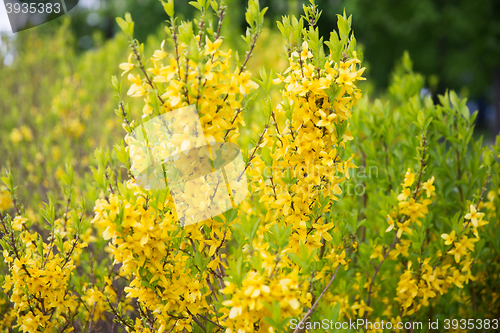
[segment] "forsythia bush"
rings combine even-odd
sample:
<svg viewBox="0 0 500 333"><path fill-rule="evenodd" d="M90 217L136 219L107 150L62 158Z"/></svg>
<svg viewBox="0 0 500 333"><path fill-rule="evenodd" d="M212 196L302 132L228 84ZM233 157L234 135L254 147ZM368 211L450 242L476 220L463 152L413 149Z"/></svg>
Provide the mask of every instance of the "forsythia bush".
<svg viewBox="0 0 500 333"><path fill-rule="evenodd" d="M326 319L334 322L360 319L393 323L393 332L398 322L475 318L489 322L500 317L498 295L500 239L497 235L500 174L500 142L486 147L473 133L475 117L453 91L438 97L439 103L423 93L425 78L413 72L410 58L406 54L396 68L387 93L377 100L362 96L359 81L363 80L362 54L351 31L351 16L339 15L336 29L325 43L316 26L321 14L312 0L300 18L285 15L278 25L284 47L285 68L279 73L262 69L256 78L251 59L258 56L258 38L264 29L264 11L257 0L249 0L246 16L248 27L244 39L249 49L241 56L224 44L222 25L228 10L222 1L193 0L192 4L201 13L193 22L176 19L173 0L162 2L168 18L164 39L151 51L133 38L134 23L130 14L116 20L129 40L130 54L119 66L123 74L111 78L118 99L116 113L126 134L110 151L105 145L95 151L92 185L77 179L70 160L55 185L62 195L49 195L43 208L21 205L11 166L0 190L0 231L3 256L0 301L0 327L3 331L36 332L106 331L147 332L322 332L353 331L383 332L384 328L364 327L341 329L316 325ZM170 191L140 188L132 170L136 161L131 159L132 133L150 119L189 105L195 105L207 141L238 143L243 151L249 194L239 207L199 223L184 226L179 220ZM64 102L79 91L68 87L51 105L65 115ZM30 127L23 125L9 135L12 142L30 141ZM85 136L85 129L72 124L68 117L70 135ZM86 109L84 98L73 107ZM204 187L191 190L210 195Z"/></svg>
<svg viewBox="0 0 500 333"><path fill-rule="evenodd" d="M121 35L97 49L78 56L73 49L74 40L68 29L69 22L65 21L56 30L50 25L43 25L26 33L18 34L13 41L5 40L2 46L6 53L15 56L11 64L6 66L0 59L0 75L2 79L0 94L0 107L2 114L0 125L0 167L13 170L14 182L20 185L16 192L19 200L25 204L31 220L36 216L41 217L38 211L42 201L46 201L50 196L54 200L66 201L67 198L61 198L60 179L65 170L65 164L70 164L75 170L76 191L84 198L87 192L92 192L91 186L92 176L88 171L92 161L91 155L96 146L108 146L121 138L121 125L117 117L110 117L103 111L112 108L115 103L108 81L100 79L102 75L110 76L119 73L119 69L114 65L115 59L126 55L126 38ZM92 202L98 194L91 194L88 203Z"/></svg>

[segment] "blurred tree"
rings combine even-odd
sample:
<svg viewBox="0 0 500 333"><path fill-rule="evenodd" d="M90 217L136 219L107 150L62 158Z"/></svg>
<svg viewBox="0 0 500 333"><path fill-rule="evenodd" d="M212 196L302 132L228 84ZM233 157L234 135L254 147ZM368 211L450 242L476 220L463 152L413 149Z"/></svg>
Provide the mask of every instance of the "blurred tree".
<svg viewBox="0 0 500 333"><path fill-rule="evenodd" d="M492 104L496 107L495 131L500 130L500 58L500 2L496 0L471 1L467 0L408 0L404 1L384 0L315 0L324 11L319 24L321 33L327 34L335 27L336 15L345 9L348 14L354 14L355 19L353 25L358 42L364 46L366 62L371 65L367 74L379 92L387 86L391 70L404 51L408 50L414 62L415 70L429 78L427 84L433 93L442 93L448 88L460 91L479 101L480 109ZM71 11L73 17L72 28L76 34L79 47L85 49L92 46L93 31L102 31L105 37L110 37L118 30L114 18L128 12L133 13L136 37L140 40L146 40L146 36L156 32L156 26L167 18L160 3L156 0L141 0L103 1L95 0L100 3L97 10L80 9ZM240 36L247 26L242 14L248 0L226 0L228 9L225 19L231 32L225 32L230 44L236 46L240 44ZM290 13L297 14L308 0L260 0L261 7L270 7L266 15L272 27L283 14ZM180 17L190 17L194 11L187 1L175 1L175 8Z"/></svg>
<svg viewBox="0 0 500 333"><path fill-rule="evenodd" d="M372 64L370 76L379 89L387 85L389 72L395 61L405 50L409 51L414 62L416 71L420 72L427 76L437 75L439 82L436 87L431 87L436 92L441 93L448 88L460 90L465 88L471 98L486 99L496 107L496 131L500 130L500 20L500 2L496 0L468 1L464 0L412 0L402 1L380 0L375 2L367 0L342 1L338 0L317 0L321 8L326 8L324 14L327 18L322 20L322 25L329 25L334 15L345 8L348 13L353 13L356 18L353 24L357 38L365 47L365 59Z"/></svg>

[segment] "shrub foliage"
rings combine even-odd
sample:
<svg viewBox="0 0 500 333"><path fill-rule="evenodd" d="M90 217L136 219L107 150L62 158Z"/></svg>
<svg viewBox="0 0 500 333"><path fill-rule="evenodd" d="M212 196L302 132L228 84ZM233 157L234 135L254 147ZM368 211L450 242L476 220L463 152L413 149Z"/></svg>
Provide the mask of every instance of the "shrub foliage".
<svg viewBox="0 0 500 333"><path fill-rule="evenodd" d="M473 133L476 113L470 114L465 101L452 91L434 99L424 93L425 78L414 72L407 53L396 67L388 91L377 99L362 95L363 81L362 53L351 30L351 16L338 15L337 27L324 42L316 25L322 14L312 0L301 17L285 16L277 24L281 40L263 26L265 10L257 0L250 0L245 16L248 26L244 39L248 48L241 54L225 44L221 29L227 9L222 1L197 0L190 3L200 11L196 20L184 22L176 18L173 0L162 2L168 18L163 43L153 38L147 47L134 38L134 23L130 14L116 20L124 34L83 56L71 55L72 63L36 38L28 44L40 48L41 54L26 47L26 55L0 72L11 75L3 83L1 108L16 108L20 97L36 107L6 113L2 126L2 167L8 169L0 191L0 231L3 256L0 298L0 328L4 331L34 332L109 331L146 332L334 332L338 329L313 326L325 318L334 322L355 319L390 323L471 318L489 320L500 317L498 299L500 238L496 235L500 189L499 144L486 145ZM184 226L179 222L170 190L148 190L138 186L131 170L138 160L129 158L130 134L148 120L191 104L196 106L207 142L237 142L243 149L250 194L239 207L197 224ZM278 73L250 67L255 62L273 68L260 54L272 54L273 42L264 50L256 48L260 34L271 36L277 44L284 45L285 68ZM54 61L54 78L66 77L62 84L49 85L39 58ZM93 82L101 75L113 76L109 88ZM21 86L32 70L35 74L32 85ZM118 121L123 127L125 138L113 129ZM61 30L55 44L68 40ZM211 197L205 186L193 190ZM94 146L94 161L89 168L89 157ZM125 53L125 36L129 44L129 57ZM41 93L39 81L50 90ZM116 116L108 117L114 103Z"/></svg>

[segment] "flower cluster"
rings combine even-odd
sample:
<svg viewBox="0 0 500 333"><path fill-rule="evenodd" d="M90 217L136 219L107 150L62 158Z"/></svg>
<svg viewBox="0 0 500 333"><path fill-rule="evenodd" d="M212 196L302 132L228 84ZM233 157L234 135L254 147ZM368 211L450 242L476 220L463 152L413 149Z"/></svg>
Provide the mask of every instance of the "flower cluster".
<svg viewBox="0 0 500 333"><path fill-rule="evenodd" d="M415 181L415 176L410 169L408 169L402 184L402 191L398 196L398 210L394 210L392 214L387 216L389 226L385 232L389 232L396 228L397 232L396 231L397 238L401 238L404 232L410 235L412 234L411 224L415 223L421 227L421 219L425 217L429 211L427 206L433 202L430 198L434 193L435 188L433 184L434 180L434 177L423 183L421 187L419 181L416 186L416 188L412 191L411 187ZM425 197L421 195L425 193Z"/></svg>
<svg viewBox="0 0 500 333"><path fill-rule="evenodd" d="M282 90L283 100L276 108L276 114L285 116L285 121L281 129L279 124L275 121L275 132L272 136L269 169L269 177L259 180L259 189L265 194L260 197L268 213L265 221L272 221L282 217L287 225L291 225L292 229L290 248L298 249L302 243L313 249L319 249L325 241L331 241L329 231L335 226L323 217L332 209L329 201L319 210L313 211L313 205L323 198L331 198L334 202L343 193L339 185L345 178L349 178L349 169L355 167L352 161L352 156L348 159L342 159L342 151L347 141L352 139L348 129L351 110L361 95L354 82L361 80L364 68L358 69L359 61L354 50L350 59L344 54L343 59L336 63L333 53L323 59L324 66L318 65L306 39L297 51L289 52L289 67L285 72L286 76L278 75L274 82L278 84L284 82L286 87ZM315 219L309 219L312 213Z"/></svg>
<svg viewBox="0 0 500 333"><path fill-rule="evenodd" d="M86 242L82 242L76 237L69 237L64 241L57 242L53 241L49 244L42 242L38 233L29 231L25 224L29 220L20 216L16 216L13 221L2 219L3 232L8 237L8 241L11 251L3 250L3 257L8 266L10 274L5 277L3 288L4 292L11 294L10 300L14 306L6 318L15 316L19 329L24 332L38 332L42 329L47 330L66 326L65 332L71 331L70 325L71 319L80 311L77 296L69 290L70 277L75 267L74 261L78 258L83 248L87 246ZM67 223L72 224L68 219Z"/></svg>
<svg viewBox="0 0 500 333"><path fill-rule="evenodd" d="M246 52L241 57L224 38L223 20L228 11L223 1L201 0L189 2L200 14L193 22L176 19L173 0L160 1L169 18L165 31L151 39L153 44L145 45L134 39L134 23L130 14L117 19L131 50L110 81L118 97L117 119L103 122L108 130L121 123L126 135L112 150L96 149L92 176L88 173L75 183L70 165L66 173L59 165L70 145L55 145L34 155L26 168L46 189L55 181L55 192L48 192L45 208L37 209L38 197L26 208L20 203L11 174L2 179L6 186L0 188L0 243L3 259L0 268L0 330L31 332L109 331L119 324L125 332L212 332L217 333L290 332L292 319L306 327L325 318L340 321L363 319L380 322L425 321L443 313L462 318L482 315L493 318L497 316L500 247L495 230L499 227L500 139L491 149L472 142L474 117L454 92L439 97L439 104L420 94L424 80L411 71L411 61L406 54L396 69L387 96L373 101L362 94L363 56L351 31L351 16L339 15L336 29L324 43L317 26L321 13L312 0L300 18L285 16L277 23L284 40L283 69L251 75L250 67L263 26L264 11L257 0L249 0L247 11ZM90 106L80 103L100 96L78 88L84 79L71 74L49 105L58 123L44 140L57 142L59 136L93 146ZM241 165L224 165L226 185L233 180L229 175L247 176L250 195L245 198L210 196L219 213L198 196L209 194L209 173L182 188L185 203L176 202L180 190L170 177L178 172L195 179L207 158L213 160L216 143L241 146ZM17 123L5 131L8 143L22 150L38 142L39 127L30 122ZM156 169L164 175L163 187L145 186L143 171L155 160L176 165L172 170ZM45 179L44 168L37 169L35 163L55 165L54 180ZM182 214L184 204L200 223L187 223ZM345 186L363 185L363 193L351 196ZM201 121L192 127L191 118L177 114L184 109ZM276 56L274 39L261 54ZM173 117L180 125L180 131L170 132L169 121ZM361 171L374 166L376 173L353 173L357 165ZM202 158L190 159L191 148L197 148ZM114 64L119 55L104 47ZM83 170L90 158L83 156L81 162ZM221 187L228 194L234 189L231 185ZM35 110L37 119L46 109ZM183 151L182 158L168 158ZM85 60L94 63L92 54Z"/></svg>
<svg viewBox="0 0 500 333"><path fill-rule="evenodd" d="M12 207L12 201L10 195L8 191L2 187L0 187L0 211L4 211L7 210Z"/></svg>
<svg viewBox="0 0 500 333"><path fill-rule="evenodd" d="M223 313L228 311L227 316L222 324L228 327L227 332L254 332L254 323L259 323L259 331L264 332L276 332L272 324L261 319L264 318L273 318L273 309L270 305L274 304L278 306L280 310L279 317L280 321L286 320L291 317L299 315L302 311L302 304L310 304L311 294L307 292L308 285L300 283L297 269L289 274L272 275L262 274L255 271L248 272L242 282L240 287L229 281L225 281L225 287L223 291L227 298L222 304L228 308L228 310L222 310Z"/></svg>

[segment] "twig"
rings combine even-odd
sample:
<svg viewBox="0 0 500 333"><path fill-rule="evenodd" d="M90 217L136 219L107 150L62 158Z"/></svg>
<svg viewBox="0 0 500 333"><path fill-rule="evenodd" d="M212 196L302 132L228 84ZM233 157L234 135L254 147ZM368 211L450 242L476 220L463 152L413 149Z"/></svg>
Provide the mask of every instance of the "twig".
<svg viewBox="0 0 500 333"><path fill-rule="evenodd" d="M71 249L67 254L65 260L62 265L61 267L61 271L69 261L71 258L71 256L78 242L78 237L79 239L78 233L76 233L74 238L73 240L73 244Z"/></svg>
<svg viewBox="0 0 500 333"><path fill-rule="evenodd" d="M132 42L131 43L131 48L140 66L141 71L142 71L145 76L148 83L151 87L153 89L155 89L153 83L151 79L147 73L142 62L140 55L137 50L136 47L136 42L134 41ZM157 98L159 99L163 106L165 103L159 94L157 92Z"/></svg>
<svg viewBox="0 0 500 333"><path fill-rule="evenodd" d="M241 75L245 68L247 63L249 60L256 45L257 39L260 33L260 31L258 31L254 34L253 38L252 43L250 47L249 51L247 51L245 60L239 72L239 75Z"/></svg>
<svg viewBox="0 0 500 333"><path fill-rule="evenodd" d="M139 311L141 314L147 321L150 329L153 329L154 327L154 321L150 319L149 312L147 315L144 311L141 306L140 302L139 301L137 302L139 309ZM147 312L147 307L146 310Z"/></svg>
<svg viewBox="0 0 500 333"><path fill-rule="evenodd" d="M479 200L476 206L476 211L479 207L479 205L482 201L484 193L489 182L489 181L491 174L488 174L486 181L482 189Z"/></svg>
<svg viewBox="0 0 500 333"><path fill-rule="evenodd" d="M481 192L479 200L477 204L476 205L476 210L478 209L479 205L482 201L483 196L487 186L488 185L491 174L488 174L487 178ZM467 229L471 222L471 220L469 220L463 227L456 239L460 239L465 230ZM452 250L455 245L455 243L454 243L445 251L445 255L446 254L451 250ZM438 264L444 260L445 256L443 255L439 261L435 264L433 268L436 268Z"/></svg>
<svg viewBox="0 0 500 333"><path fill-rule="evenodd" d="M456 147L455 149L457 157L458 181L459 183L462 179L461 162L460 154L459 150ZM464 203L464 196L462 188L460 184L457 184L457 185L462 203Z"/></svg>
<svg viewBox="0 0 500 333"><path fill-rule="evenodd" d="M242 108L239 108L235 114L234 118L231 120L231 124L232 126L241 112L242 110ZM236 129L236 127L233 127L227 130L225 135L224 138L224 142L225 140L231 131Z"/></svg>
<svg viewBox="0 0 500 333"><path fill-rule="evenodd" d="M204 326L203 325L190 311L189 309L186 309L187 311L195 322L203 331L204 332L206 333L207 331L206 332L206 327Z"/></svg>
<svg viewBox="0 0 500 333"><path fill-rule="evenodd" d="M376 277L379 272L382 265L384 263L390 252L395 246L398 242L399 238L398 240L397 234L396 234L394 239L388 250L386 252L383 258L383 259L376 268L375 271L372 276L371 281L369 286L368 297L366 305L369 306L371 302L371 297L373 285ZM366 320L366 316L367 314L366 311L363 319Z"/></svg>
<svg viewBox="0 0 500 333"><path fill-rule="evenodd" d="M327 285L323 290L319 296L318 298L299 323L293 333L298 333L300 328L304 322L313 312L319 303L319 302L326 292L334 280L341 266L340 262L335 272Z"/></svg>
<svg viewBox="0 0 500 333"><path fill-rule="evenodd" d="M113 306L110 301L108 297L106 297L106 300L112 312L119 321L123 324L129 328L133 330L135 330L134 326L131 325L124 320L124 319L117 311Z"/></svg>
<svg viewBox="0 0 500 333"><path fill-rule="evenodd" d="M267 131L269 124L266 124L264 130L261 135L257 144L253 151L251 156L246 164L245 168L244 169L238 178L238 181L240 181L242 176L244 175L249 166L250 166L251 162L255 156L256 151L257 151L261 144L264 136Z"/></svg>
<svg viewBox="0 0 500 333"><path fill-rule="evenodd" d="M423 150L422 157L420 161L420 168L419 177L416 185L415 192L413 196L414 199L416 199L421 183L422 173L423 175L423 170L425 166L425 159L426 147L426 143L427 143L425 135L424 134L423 141Z"/></svg>
<svg viewBox="0 0 500 333"><path fill-rule="evenodd" d="M396 234L392 243L387 251L384 256L383 259L376 268L373 274L370 282L367 301L366 305L370 307L371 301L371 297L373 285L376 277L379 272L382 265L387 258L390 252L395 246L399 240ZM423 171L425 164L426 142L426 137L424 134L423 139L422 147L423 145L423 151L422 156L420 162L420 168L419 175L416 186L414 195L412 196L415 200L420 188ZM362 319L366 320L367 315L366 311ZM404 221L404 216L401 222L402 224Z"/></svg>
<svg viewBox="0 0 500 333"><path fill-rule="evenodd" d="M216 41L220 36L221 29L223 21L223 20L225 13L225 6L221 6L220 8L219 17L218 28L215 38Z"/></svg>

